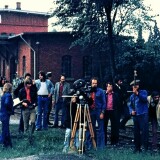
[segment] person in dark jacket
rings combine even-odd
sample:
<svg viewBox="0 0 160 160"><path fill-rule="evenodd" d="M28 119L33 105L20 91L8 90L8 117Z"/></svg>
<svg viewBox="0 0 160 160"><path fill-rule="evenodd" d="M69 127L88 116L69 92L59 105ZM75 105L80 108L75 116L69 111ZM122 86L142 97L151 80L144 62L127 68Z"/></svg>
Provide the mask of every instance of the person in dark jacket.
<svg viewBox="0 0 160 160"><path fill-rule="evenodd" d="M117 93L114 92L113 88L113 84L111 82L107 82L106 85L106 109L104 121L105 138L105 145L107 145L107 130L109 119L111 123L111 145L116 146L118 144L119 138L119 109L118 111L119 103L119 98L117 94Z"/></svg>
<svg viewBox="0 0 160 160"><path fill-rule="evenodd" d="M20 90L24 87L24 79L23 82L22 80L20 84L19 82L19 84L15 90L12 92L15 94L13 94L15 98L17 98ZM20 118L19 125L18 129L19 133L24 133L24 125L22 113L22 109L21 111L21 115ZM25 79L31 78L31 74L30 73L26 73L25 75Z"/></svg>
<svg viewBox="0 0 160 160"><path fill-rule="evenodd" d="M119 76L118 75L115 79L115 83L113 89L115 93L117 93L119 101L119 105L117 106L118 110L119 121L120 123L119 125L120 129L125 130L125 126L127 122L131 117L131 115L129 113L129 109L127 105L127 100L129 96L128 96L126 87L123 83L123 81L121 77Z"/></svg>
<svg viewBox="0 0 160 160"><path fill-rule="evenodd" d="M21 102L22 100L22 106L21 104L23 118L24 122L24 130L25 132L29 132L29 134L32 138L32 134L34 133L35 127L36 113L35 108L37 104L37 89L33 86L32 79L30 78L24 80L24 86L19 92L19 98ZM29 131L29 129L29 121L31 121L31 126Z"/></svg>
<svg viewBox="0 0 160 160"><path fill-rule="evenodd" d="M0 113L1 117L2 127L1 142L3 143L3 147L12 147L11 137L10 134L9 125L10 117L13 113L13 101L11 93L12 89L12 85L10 83L6 83L3 87L3 94L1 98L1 106Z"/></svg>

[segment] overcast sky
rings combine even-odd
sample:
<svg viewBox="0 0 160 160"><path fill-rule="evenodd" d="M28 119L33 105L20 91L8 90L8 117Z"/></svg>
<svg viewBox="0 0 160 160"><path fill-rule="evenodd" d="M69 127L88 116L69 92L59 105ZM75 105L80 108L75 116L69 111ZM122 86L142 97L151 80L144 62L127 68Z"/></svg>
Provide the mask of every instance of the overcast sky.
<svg viewBox="0 0 160 160"><path fill-rule="evenodd" d="M5 5L9 5L7 6L12 9L16 9L16 2L21 2L21 9L24 10L36 11L45 12L49 12L51 8L55 7L54 6L53 1L55 0L0 0L0 8L4 8ZM158 14L160 15L160 12L159 5L157 4L159 0L144 0L144 1L147 6L152 6L150 7L154 10L150 13L153 14ZM158 24L159 29L160 27L160 16L158 18L157 16L156 20Z"/></svg>
<svg viewBox="0 0 160 160"><path fill-rule="evenodd" d="M0 8L4 8L5 5L8 5L9 8L16 9L16 2L21 2L21 9L24 10L39 11L44 12L48 12L50 9L51 8L53 7L53 0L0 0Z"/></svg>
<svg viewBox="0 0 160 160"><path fill-rule="evenodd" d="M16 2L21 2L21 9L24 10L40 11L46 12L50 10L53 6L53 1L55 0L0 0L0 8L4 8L5 5L8 5L10 9L11 8L16 8ZM160 13L159 5L157 4L158 2L158 0L144 0L145 4L147 5L151 5L152 9L153 7L153 12L156 13Z"/></svg>

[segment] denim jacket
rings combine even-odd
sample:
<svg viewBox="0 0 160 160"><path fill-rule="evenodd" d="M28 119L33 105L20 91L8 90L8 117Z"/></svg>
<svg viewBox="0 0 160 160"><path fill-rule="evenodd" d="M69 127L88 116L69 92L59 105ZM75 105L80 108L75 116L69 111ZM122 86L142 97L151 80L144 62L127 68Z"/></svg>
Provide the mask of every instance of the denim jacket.
<svg viewBox="0 0 160 160"><path fill-rule="evenodd" d="M95 99L96 109L100 109L102 111L100 112L105 112L106 106L106 99L104 90L100 89L102 88L97 88L96 95L95 94L96 98Z"/></svg>
<svg viewBox="0 0 160 160"><path fill-rule="evenodd" d="M133 109L136 111L136 115L141 115L147 113L148 113L148 106L147 95L147 91L145 90L139 90L139 91L138 95L132 94L130 97L129 109L130 113L131 113Z"/></svg>
<svg viewBox="0 0 160 160"><path fill-rule="evenodd" d="M6 94L5 92L1 98L1 109L0 110L1 116L6 117L4 116L9 116L13 114L14 114L13 107L13 101L11 93L6 92Z"/></svg>
<svg viewBox="0 0 160 160"><path fill-rule="evenodd" d="M50 80L46 79L45 81L47 86L48 92L49 94L53 94L54 92L54 86L52 82ZM35 80L35 85L36 83L37 90L39 90L41 86L41 82L39 78L38 80Z"/></svg>

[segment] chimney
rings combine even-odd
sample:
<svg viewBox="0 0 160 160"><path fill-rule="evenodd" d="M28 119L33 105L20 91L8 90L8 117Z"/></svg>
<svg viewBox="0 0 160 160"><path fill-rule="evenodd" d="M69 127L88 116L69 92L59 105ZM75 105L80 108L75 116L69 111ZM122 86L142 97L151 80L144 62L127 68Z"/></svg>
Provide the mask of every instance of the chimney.
<svg viewBox="0 0 160 160"><path fill-rule="evenodd" d="M8 5L5 5L5 9L8 9Z"/></svg>
<svg viewBox="0 0 160 160"><path fill-rule="evenodd" d="M21 2L16 2L16 8L17 10L21 10Z"/></svg>

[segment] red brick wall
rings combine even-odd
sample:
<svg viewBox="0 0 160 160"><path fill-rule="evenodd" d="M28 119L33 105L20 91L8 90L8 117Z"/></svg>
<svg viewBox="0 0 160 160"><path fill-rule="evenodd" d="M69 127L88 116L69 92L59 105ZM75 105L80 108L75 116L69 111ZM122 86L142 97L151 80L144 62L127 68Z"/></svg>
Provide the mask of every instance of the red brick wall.
<svg viewBox="0 0 160 160"><path fill-rule="evenodd" d="M72 78L75 80L83 77L83 56L89 54L81 52L80 48L77 47L72 49L69 49L70 45L71 45L72 39L71 35L67 34L55 34L57 35L52 34L50 35L43 35L36 37L31 36L30 38L32 38L32 42L31 44L33 48L36 52L36 60L37 58L36 65L37 72L36 75L37 77L39 71L42 70L46 72L51 71L53 76L53 81L55 82L59 80L59 76L62 74L61 71L62 56L67 55L71 55L72 59L72 64L71 62L72 67L71 72ZM34 67L33 60L33 53L31 54L27 47L22 45L21 48L19 52L19 72L21 75L22 65L21 63L23 55L26 55L26 58L29 60L30 57L32 57L32 61L27 61L28 67L27 72L31 72L33 76L33 65ZM39 43L39 45L36 45L37 40Z"/></svg>
<svg viewBox="0 0 160 160"><path fill-rule="evenodd" d="M42 15L29 14L25 13L2 12L1 15L0 32L11 33L18 34L24 32L47 32L48 30L48 18Z"/></svg>
<svg viewBox="0 0 160 160"><path fill-rule="evenodd" d="M30 49L24 42L20 42L19 45L20 46L19 51L18 63L17 68L18 75L21 77L21 76L25 76L23 74L23 56L27 57L26 58L26 72L32 73L31 72L31 54Z"/></svg>

